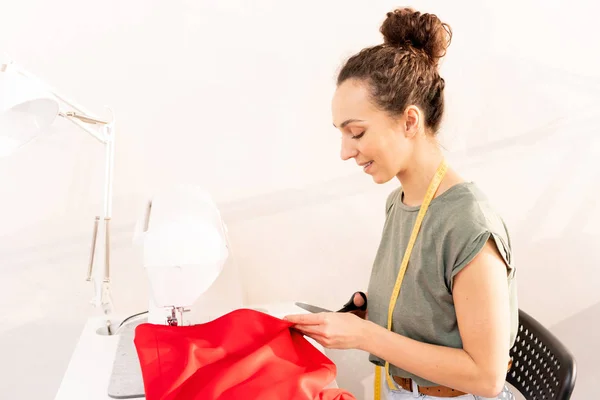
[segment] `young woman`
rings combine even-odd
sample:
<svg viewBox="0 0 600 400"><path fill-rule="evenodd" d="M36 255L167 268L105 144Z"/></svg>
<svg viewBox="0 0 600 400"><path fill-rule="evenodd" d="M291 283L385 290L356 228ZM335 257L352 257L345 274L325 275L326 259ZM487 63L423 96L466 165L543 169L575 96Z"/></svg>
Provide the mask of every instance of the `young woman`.
<svg viewBox="0 0 600 400"><path fill-rule="evenodd" d="M509 351L516 337L518 317L515 270L512 260L509 235L503 222L474 183L464 181L445 161L436 138L444 110L444 81L438 71L438 62L444 56L451 39L451 28L433 15L404 8L389 12L380 30L385 40L382 44L362 50L350 58L340 71L332 103L333 123L342 133L341 157L345 160L353 159L377 183L384 183L396 177L402 185L390 194L385 205L386 218L379 249L376 255L368 288L368 305L366 319L351 313L329 313L294 315L286 317L299 330L328 348L365 350L382 376L375 381L382 392L382 398L407 399L423 395L427 398L512 399L513 395L504 384L510 362ZM355 302L362 302L362 298L356 294Z"/></svg>

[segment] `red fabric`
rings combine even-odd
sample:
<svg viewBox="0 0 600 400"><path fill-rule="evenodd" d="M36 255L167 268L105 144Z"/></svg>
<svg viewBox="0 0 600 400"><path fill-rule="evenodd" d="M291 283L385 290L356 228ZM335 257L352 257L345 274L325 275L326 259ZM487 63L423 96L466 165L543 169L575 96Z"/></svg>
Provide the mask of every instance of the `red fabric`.
<svg viewBox="0 0 600 400"><path fill-rule="evenodd" d="M147 400L227 400L231 399L290 400L356 400L354 396L342 389L324 389L336 376L336 365L309 342L298 332L292 329L289 322L250 309L239 309L205 324L175 327L143 323L136 328L134 340L140 362Z"/></svg>

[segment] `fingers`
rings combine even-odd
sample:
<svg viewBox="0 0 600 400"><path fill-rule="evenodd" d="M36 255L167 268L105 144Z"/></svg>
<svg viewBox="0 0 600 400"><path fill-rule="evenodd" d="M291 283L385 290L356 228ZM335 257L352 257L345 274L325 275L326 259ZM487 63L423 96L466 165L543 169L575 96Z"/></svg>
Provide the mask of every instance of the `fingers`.
<svg viewBox="0 0 600 400"><path fill-rule="evenodd" d="M365 302L363 298L360 294L361 293L356 293L355 292L353 301L356 306L359 307L363 306Z"/></svg>
<svg viewBox="0 0 600 400"><path fill-rule="evenodd" d="M292 328L303 335L314 340L322 346L327 347L331 345L331 339L320 329L313 326L303 326L299 325Z"/></svg>
<svg viewBox="0 0 600 400"><path fill-rule="evenodd" d="M285 316L283 319L294 324L307 325L318 325L323 323L326 319L326 313L317 313L313 314L298 314Z"/></svg>
<svg viewBox="0 0 600 400"><path fill-rule="evenodd" d="M318 325L297 325L293 328L304 334L311 336L311 337L315 336L319 336L324 337L326 336L323 330L323 327Z"/></svg>
<svg viewBox="0 0 600 400"><path fill-rule="evenodd" d="M365 300L363 296L362 296L360 292L356 292L353 297L353 302L356 307L361 307L365 304ZM367 314L366 310L355 310L351 312L351 313L363 319L367 319ZM367 293L364 294L367 295Z"/></svg>
<svg viewBox="0 0 600 400"><path fill-rule="evenodd" d="M330 345L330 341L326 338L323 336L316 334L312 334L314 335L306 335L309 337L314 340L322 346L325 347L329 347Z"/></svg>

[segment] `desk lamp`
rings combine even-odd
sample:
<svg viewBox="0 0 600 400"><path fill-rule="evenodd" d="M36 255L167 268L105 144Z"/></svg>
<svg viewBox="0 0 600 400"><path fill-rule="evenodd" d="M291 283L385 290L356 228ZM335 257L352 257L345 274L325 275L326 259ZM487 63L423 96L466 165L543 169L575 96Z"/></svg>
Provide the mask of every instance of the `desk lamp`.
<svg viewBox="0 0 600 400"><path fill-rule="evenodd" d="M95 292L91 302L96 307L100 307L104 314L110 314L112 310L112 302L109 289L110 279L110 224L112 209L112 202L115 131L114 121L105 121L95 117L80 106L66 99L29 72L15 63L11 61L7 63L0 63L0 156L6 156L21 150L23 146L45 133L47 129L58 116L70 122L102 143L105 149L105 174L103 208L102 215L95 217L93 232L90 259L85 280L93 282ZM104 252L95 252L99 248L103 248ZM101 219L104 223L100 224Z"/></svg>

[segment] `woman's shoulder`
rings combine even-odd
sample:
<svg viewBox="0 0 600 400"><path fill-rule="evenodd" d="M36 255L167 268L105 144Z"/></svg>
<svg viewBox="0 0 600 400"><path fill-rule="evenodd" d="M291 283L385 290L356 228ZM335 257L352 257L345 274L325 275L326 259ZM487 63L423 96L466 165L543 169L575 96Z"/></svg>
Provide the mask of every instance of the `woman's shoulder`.
<svg viewBox="0 0 600 400"><path fill-rule="evenodd" d="M497 228L498 224L504 225L503 220L488 197L475 182L466 181L457 184L453 186L434 200L432 204L436 203L436 210L441 217L449 223L457 224L471 224L483 225Z"/></svg>
<svg viewBox="0 0 600 400"><path fill-rule="evenodd" d="M481 239L492 237L497 241L498 246L508 262L510 262L510 256L511 240L507 225L486 194L473 182L465 182L451 188L439 204L437 208L437 229L446 242L451 244L462 243L466 248Z"/></svg>

